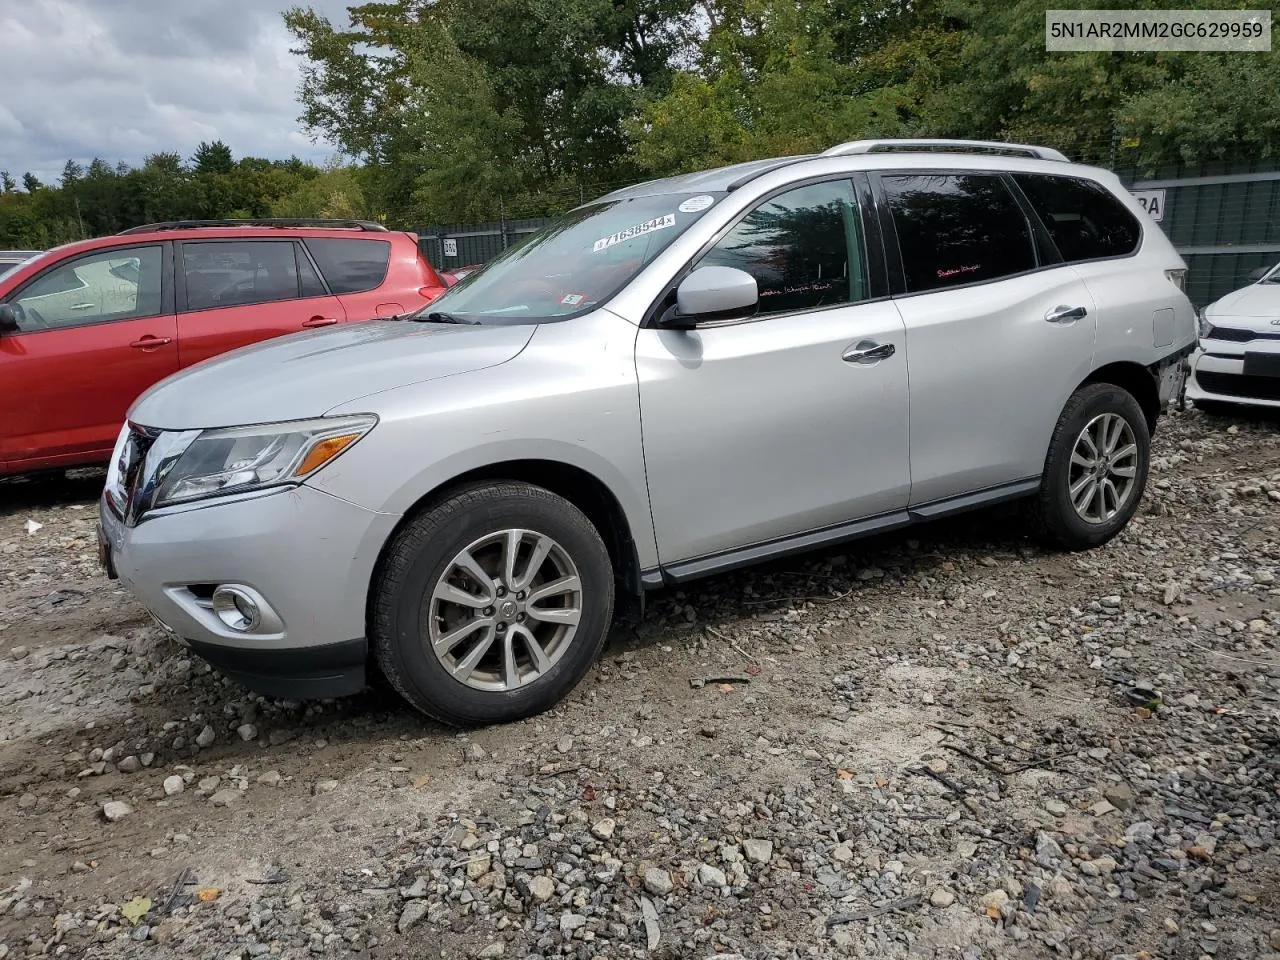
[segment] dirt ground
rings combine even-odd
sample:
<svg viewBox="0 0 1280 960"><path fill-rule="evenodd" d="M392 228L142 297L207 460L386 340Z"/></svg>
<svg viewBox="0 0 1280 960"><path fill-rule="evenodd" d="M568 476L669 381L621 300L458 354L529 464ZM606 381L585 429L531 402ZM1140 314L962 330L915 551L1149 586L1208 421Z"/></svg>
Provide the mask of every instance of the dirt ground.
<svg viewBox="0 0 1280 960"><path fill-rule="evenodd" d="M1274 573L1280 565L1280 433L1270 417L1211 418L1190 410L1161 425L1147 498L1131 529L1105 549L1071 556L1041 547L1013 507L981 513L654 594L641 624L616 626L606 655L568 701L544 717L505 727L458 733L427 722L380 689L344 701L304 704L264 700L223 679L161 634L143 608L97 569L94 534L100 475L0 483L0 956L712 957L1263 957L1280 950L1280 622Z"/></svg>

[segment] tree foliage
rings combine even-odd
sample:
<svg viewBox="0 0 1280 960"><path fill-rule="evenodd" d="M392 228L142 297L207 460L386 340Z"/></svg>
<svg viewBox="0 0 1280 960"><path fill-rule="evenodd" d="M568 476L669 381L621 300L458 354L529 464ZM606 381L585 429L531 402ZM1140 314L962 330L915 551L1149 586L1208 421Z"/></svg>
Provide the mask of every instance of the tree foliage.
<svg viewBox="0 0 1280 960"><path fill-rule="evenodd" d="M57 186L44 186L34 174L24 173L21 192L10 178L0 178L0 247L45 248L86 236L104 235L144 223L179 219L269 216L288 198L292 198L291 216L324 216L334 199L321 191L306 193L306 186L323 175L320 170L295 158L279 161L248 157L236 161L224 143L202 144L188 166L178 153L164 152L149 155L138 169L94 158L87 166L68 160ZM362 194L356 192L353 203L363 211L365 207Z"/></svg>

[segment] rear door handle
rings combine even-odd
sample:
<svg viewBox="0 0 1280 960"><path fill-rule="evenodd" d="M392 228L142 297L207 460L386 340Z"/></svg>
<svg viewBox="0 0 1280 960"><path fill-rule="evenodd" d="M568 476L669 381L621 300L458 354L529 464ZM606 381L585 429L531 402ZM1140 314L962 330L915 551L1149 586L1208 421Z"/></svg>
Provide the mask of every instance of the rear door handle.
<svg viewBox="0 0 1280 960"><path fill-rule="evenodd" d="M850 347L843 353L842 358L846 362L870 365L893 356L896 351L894 344L878 344L873 341L865 340L855 345Z"/></svg>
<svg viewBox="0 0 1280 960"><path fill-rule="evenodd" d="M1088 312L1084 306L1074 306L1060 305L1049 310L1044 317L1047 322L1058 324L1069 324L1086 317Z"/></svg>
<svg viewBox="0 0 1280 960"><path fill-rule="evenodd" d="M171 338L160 338L152 336L145 336L137 340L130 343L131 348L146 350L153 349L172 343Z"/></svg>
<svg viewBox="0 0 1280 960"><path fill-rule="evenodd" d="M315 316L301 323L304 328L309 328L322 327L336 324L339 322L337 318L331 318L319 316Z"/></svg>
<svg viewBox="0 0 1280 960"><path fill-rule="evenodd" d="M80 303L71 305L69 309L77 311L81 311L93 309L95 304L90 302L88 303Z"/></svg>

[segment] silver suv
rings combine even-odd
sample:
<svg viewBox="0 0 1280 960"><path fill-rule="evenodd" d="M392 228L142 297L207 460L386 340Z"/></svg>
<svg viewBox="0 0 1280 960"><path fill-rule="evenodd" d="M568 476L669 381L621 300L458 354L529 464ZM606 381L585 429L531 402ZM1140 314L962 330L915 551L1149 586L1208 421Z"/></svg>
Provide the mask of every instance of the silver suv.
<svg viewBox="0 0 1280 960"><path fill-rule="evenodd" d="M139 398L118 441L101 505L102 559L173 634L225 673L268 695L329 697L359 691L371 664L417 709L451 724L479 724L530 716L563 698L598 657L616 605L651 589L1001 501L1026 498L1047 535L1069 549L1098 546L1120 532L1137 508L1148 473L1150 435L1165 404L1180 389L1197 331L1181 258L1110 172L1076 165L1049 148L959 141L855 141L816 155L765 160L632 186L579 207L453 287L418 315L275 339L190 368Z"/></svg>

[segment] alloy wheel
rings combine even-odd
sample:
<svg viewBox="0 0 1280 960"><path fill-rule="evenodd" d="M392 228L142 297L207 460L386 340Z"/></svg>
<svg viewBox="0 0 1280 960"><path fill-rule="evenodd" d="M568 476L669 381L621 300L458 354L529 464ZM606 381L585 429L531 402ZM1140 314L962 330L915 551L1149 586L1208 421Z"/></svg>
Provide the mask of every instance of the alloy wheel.
<svg viewBox="0 0 1280 960"><path fill-rule="evenodd" d="M1079 435L1073 449L1068 475L1069 497L1078 516L1090 524L1102 524L1111 520L1126 506L1136 487L1139 463L1139 450L1132 427L1122 415L1104 412L1090 420Z"/></svg>
<svg viewBox="0 0 1280 960"><path fill-rule="evenodd" d="M454 679L473 689L493 692L512 691L537 680L555 666L573 642L582 613L582 586L578 568L566 550L549 536L527 529L506 529L485 535L456 554L426 599L427 645Z"/></svg>

